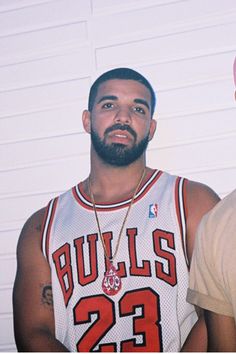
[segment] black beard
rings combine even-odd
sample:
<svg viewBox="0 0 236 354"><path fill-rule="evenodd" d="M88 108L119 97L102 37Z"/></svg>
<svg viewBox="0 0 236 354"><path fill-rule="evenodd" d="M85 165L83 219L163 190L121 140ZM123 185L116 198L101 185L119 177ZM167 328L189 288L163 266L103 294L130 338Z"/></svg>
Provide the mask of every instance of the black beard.
<svg viewBox="0 0 236 354"><path fill-rule="evenodd" d="M91 140L94 148L99 157L108 164L119 167L124 166L128 166L139 158L147 148L149 140L148 135L144 138L137 144L130 148L122 144L117 143L113 143L109 145L105 143L105 138L102 140L95 131L91 127ZM108 130L104 132L105 137L107 133L116 129L127 130L134 136L136 141L136 134L130 127L127 129L126 126L122 126L117 124L111 128L106 129Z"/></svg>

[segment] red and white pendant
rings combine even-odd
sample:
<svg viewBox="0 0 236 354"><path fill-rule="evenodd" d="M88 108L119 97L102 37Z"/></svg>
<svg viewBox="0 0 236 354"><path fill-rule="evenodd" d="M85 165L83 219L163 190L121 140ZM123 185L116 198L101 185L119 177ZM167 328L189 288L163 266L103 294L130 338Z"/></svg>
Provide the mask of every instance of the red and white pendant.
<svg viewBox="0 0 236 354"><path fill-rule="evenodd" d="M105 272L104 277L102 282L102 286L103 292L107 295L112 296L117 294L120 290L122 286L121 279L117 272L116 268L114 267L112 263L110 263L109 266L108 270Z"/></svg>

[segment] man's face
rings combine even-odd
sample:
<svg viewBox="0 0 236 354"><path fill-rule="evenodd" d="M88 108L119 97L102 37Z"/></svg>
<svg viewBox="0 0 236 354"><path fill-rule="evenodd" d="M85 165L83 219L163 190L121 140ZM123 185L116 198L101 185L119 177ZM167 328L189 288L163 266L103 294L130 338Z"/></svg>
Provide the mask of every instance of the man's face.
<svg viewBox="0 0 236 354"><path fill-rule="evenodd" d="M151 117L150 108L151 110L151 96L149 90L142 84L133 80L123 80L113 79L100 84L93 109L91 113L91 135L92 145L98 156L107 163L116 166L125 166L130 164L142 156L146 149L149 141L154 134L156 123Z"/></svg>

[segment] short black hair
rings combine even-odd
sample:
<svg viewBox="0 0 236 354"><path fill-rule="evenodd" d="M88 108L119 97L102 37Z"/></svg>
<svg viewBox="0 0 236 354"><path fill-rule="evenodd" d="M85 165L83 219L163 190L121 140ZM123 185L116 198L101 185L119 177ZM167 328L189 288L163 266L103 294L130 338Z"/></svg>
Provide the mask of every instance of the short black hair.
<svg viewBox="0 0 236 354"><path fill-rule="evenodd" d="M142 75L136 71L132 69L128 68L117 68L108 71L104 73L96 79L90 89L88 103L88 110L91 112L93 108L98 89L99 85L109 80L115 79L128 80L132 80L137 81L144 85L150 92L151 96L151 115L152 117L155 110L156 100L155 93L151 85L147 79Z"/></svg>

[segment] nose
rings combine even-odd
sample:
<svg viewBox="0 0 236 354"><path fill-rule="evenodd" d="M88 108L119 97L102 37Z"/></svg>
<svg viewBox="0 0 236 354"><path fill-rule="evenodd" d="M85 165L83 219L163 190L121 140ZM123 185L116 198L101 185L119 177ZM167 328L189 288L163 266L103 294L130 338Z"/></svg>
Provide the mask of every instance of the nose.
<svg viewBox="0 0 236 354"><path fill-rule="evenodd" d="M119 122L123 124L129 124L131 120L131 113L129 109L127 108L121 107L123 108L119 108L119 109L116 113L115 118L115 122Z"/></svg>

